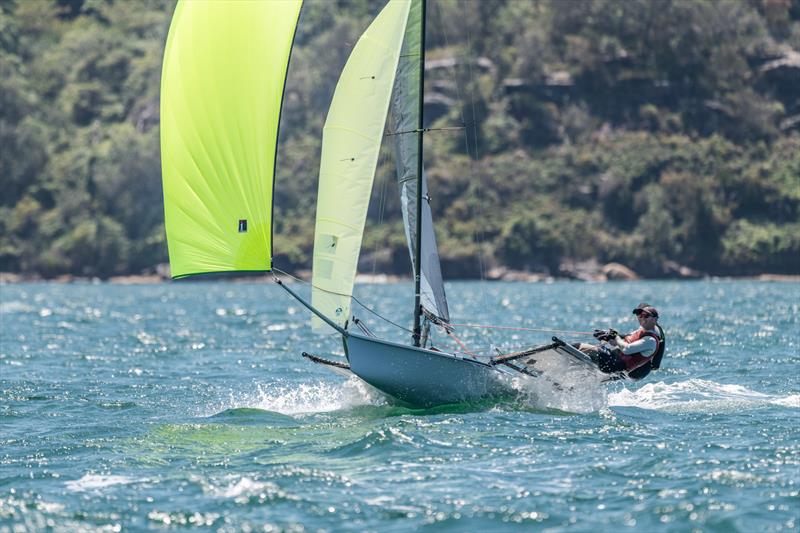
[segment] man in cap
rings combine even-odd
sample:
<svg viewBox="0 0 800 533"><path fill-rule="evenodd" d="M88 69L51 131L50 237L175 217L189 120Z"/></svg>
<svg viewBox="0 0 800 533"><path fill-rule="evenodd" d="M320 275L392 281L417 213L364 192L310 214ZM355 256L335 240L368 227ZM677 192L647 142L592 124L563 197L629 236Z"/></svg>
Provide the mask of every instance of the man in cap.
<svg viewBox="0 0 800 533"><path fill-rule="evenodd" d="M641 327L631 333L623 336L614 330L595 330L594 337L601 341L600 345L579 344L578 348L589 355L598 365L601 371L607 373L625 373L630 379L640 379L649 374L650 370L659 368L665 349L665 338L663 330L658 324L659 314L657 309L647 303L641 302L633 311Z"/></svg>

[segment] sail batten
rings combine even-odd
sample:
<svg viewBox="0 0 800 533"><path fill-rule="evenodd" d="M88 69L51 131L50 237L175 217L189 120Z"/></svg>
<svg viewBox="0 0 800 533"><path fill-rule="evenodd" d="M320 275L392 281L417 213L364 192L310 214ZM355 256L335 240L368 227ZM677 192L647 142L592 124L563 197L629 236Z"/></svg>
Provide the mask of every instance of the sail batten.
<svg viewBox="0 0 800 533"><path fill-rule="evenodd" d="M410 0L390 0L355 45L339 79L324 127L320 169L313 257L312 305L342 327L349 320L352 294L371 192L398 62L410 4ZM323 328L325 323L315 316L311 321L315 331Z"/></svg>
<svg viewBox="0 0 800 533"><path fill-rule="evenodd" d="M287 0L280 2L253 2L238 0L197 2L182 0L176 6L165 49L161 91L161 136L165 221L172 274L174 278L206 273L267 271L272 267L272 196L279 121L289 57L302 0Z"/></svg>

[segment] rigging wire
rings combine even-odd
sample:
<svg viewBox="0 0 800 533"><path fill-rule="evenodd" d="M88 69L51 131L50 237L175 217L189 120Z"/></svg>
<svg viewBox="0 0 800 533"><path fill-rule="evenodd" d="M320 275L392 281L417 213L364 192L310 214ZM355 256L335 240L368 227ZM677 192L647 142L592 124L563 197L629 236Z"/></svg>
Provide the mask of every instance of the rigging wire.
<svg viewBox="0 0 800 533"><path fill-rule="evenodd" d="M582 336L591 335L591 332L551 329L553 328L540 328L505 326L488 324L460 323L447 323L451 327L475 328L509 330L543 332L564 334L574 336ZM473 358L491 356L495 355L494 350L491 346L485 349L471 349L457 336L452 332L448 332L446 328L434 323L438 327L446 332L447 336L457 344L461 351L455 350L450 353L468 355ZM412 330L398 324L382 315L362 302L356 296L351 296L352 300L365 310L378 318L399 329L407 333L413 333ZM273 267L273 272L277 272L294 280L299 283L310 286L327 293L341 295L341 294L314 286L310 283L276 267Z"/></svg>
<svg viewBox="0 0 800 533"><path fill-rule="evenodd" d="M324 289L313 285L313 283L301 279L289 273L279 269L273 266L272 270L288 277L300 283L319 290L326 293L342 296L348 296L356 303L367 311L384 321L408 333L413 333L412 330L400 325L385 317L376 311L360 301L357 297L350 295L346 295L337 292Z"/></svg>
<svg viewBox="0 0 800 533"><path fill-rule="evenodd" d="M548 328L538 328L505 326L486 324L460 323L448 323L448 327L477 328L543 332L556 333L579 336L591 335L591 332L552 329ZM485 349L471 349L456 335L442 326L434 323L438 327L443 330L446 334L460 349L451 351L450 353L467 355L473 358L484 357L491 357L496 355L493 345ZM414 333L411 329L398 324L382 315L362 302L356 296L351 296L352 300L366 311L393 326L407 333ZM342 294L317 287L311 283L273 266L273 274L277 272L302 284L307 285L327 293L340 295Z"/></svg>
<svg viewBox="0 0 800 533"><path fill-rule="evenodd" d="M569 330L563 330L548 328L517 327L513 326L506 326L486 324L462 323L463 324L451 323L448 325L455 327L480 328L525 331L540 332L557 333L578 336L592 335L592 332L577 331Z"/></svg>
<svg viewBox="0 0 800 533"><path fill-rule="evenodd" d="M479 219L484 219L480 200L482 189L481 176L475 172L475 163L479 156L477 117L474 92L475 88L475 75L470 61L465 61L470 90L473 91L469 99L469 103L473 118L468 122L465 117L464 109L465 99L460 88L459 77L456 71L457 66L453 67L451 75L453 79L460 119L463 126L464 146L469 158L468 170L470 183L477 184L476 190L479 200L476 209ZM477 257L481 282L486 280L485 250L483 245L485 237L479 225L473 233L473 242L477 244L478 250ZM451 40L446 28L445 20L441 5L436 3L439 27L447 50L451 49ZM485 291L479 291L483 309L488 309L488 298ZM467 50L471 50L471 40L468 27L465 33ZM474 148L471 152L469 136L470 128L472 132ZM489 335L489 343L495 343L494 339Z"/></svg>
<svg viewBox="0 0 800 533"><path fill-rule="evenodd" d="M380 172L380 169L389 157L384 150L379 150L379 159L376 168L376 173L380 174L377 178L378 183L374 186L380 189L380 193L378 203L378 207L377 226L383 225L385 216L387 199L387 187L390 180L386 172ZM375 243L373 249L372 272L373 278L376 274L377 268L378 252L382 239L375 239Z"/></svg>
<svg viewBox="0 0 800 533"><path fill-rule="evenodd" d="M378 318L407 333L413 333L412 330L398 324L382 315L362 302L356 296L351 296L352 300L368 312L374 315ZM459 338L445 328L437 324L437 326L446 331L449 337L451 337L464 352L460 352L455 350L451 352L457 354L462 353L475 358L481 355L481 351L470 350ZM312 284L276 267L273 266L273 273L277 272L302 284L307 285L327 293L341 295L343 294L317 287ZM484 350L491 355L491 350Z"/></svg>
<svg viewBox="0 0 800 533"><path fill-rule="evenodd" d="M479 148L475 88L475 74L471 61L466 61L467 74L470 90L469 106L472 113L472 121L465 121L465 99L458 82L458 65L451 70L452 74L460 118L463 126L438 128L424 128L423 131L448 130L464 129L464 145L470 160L468 168L470 182L476 184L477 197L482 197L482 177L479 172L476 178L475 168L479 155ZM467 328L481 328L489 330L508 330L546 332L574 335L592 335L588 332L584 332L539 328L505 326L486 324L460 323L452 323L448 326ZM478 247L478 263L481 282L486 280L485 233L480 225L473 231L473 237ZM387 190L391 172L383 172L376 186L381 192L379 197L377 219L378 223L382 223L386 217ZM366 311L400 330L413 334L412 330L396 323L366 305L353 295L348 296ZM453 353L462 353L475 357L486 352L491 356L493 350L471 350L456 336L451 332L447 332L447 336L457 343L463 352L454 351ZM435 4L437 8L439 26L447 48L450 49L450 40L445 24L441 5ZM328 294L342 294L317 287L311 283L277 268L272 269L302 284L309 285ZM376 275L378 251L381 239L376 239L372 264L372 274ZM379 151L378 169L387 161L386 151ZM484 309L488 309L488 298L485 291L481 291ZM471 50L471 38L468 29L466 35L466 49ZM479 215L484 214L480 200L474 208ZM410 132L385 133L386 137ZM472 143L469 142L470 129L472 134ZM312 143L298 143L299 146ZM493 341L490 335L488 340Z"/></svg>

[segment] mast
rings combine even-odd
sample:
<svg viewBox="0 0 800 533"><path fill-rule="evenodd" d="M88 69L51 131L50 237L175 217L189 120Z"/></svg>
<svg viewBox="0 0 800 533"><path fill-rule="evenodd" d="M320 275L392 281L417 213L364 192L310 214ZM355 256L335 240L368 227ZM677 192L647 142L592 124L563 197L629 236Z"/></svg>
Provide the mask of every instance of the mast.
<svg viewBox="0 0 800 533"><path fill-rule="evenodd" d="M417 152L416 223L414 272L415 290L413 336L414 346L420 346L421 334L420 320L421 314L420 300L421 282L422 209L423 139L423 119L425 52L426 14L426 0L421 0L420 47L420 72L419 81L417 138L418 148Z"/></svg>

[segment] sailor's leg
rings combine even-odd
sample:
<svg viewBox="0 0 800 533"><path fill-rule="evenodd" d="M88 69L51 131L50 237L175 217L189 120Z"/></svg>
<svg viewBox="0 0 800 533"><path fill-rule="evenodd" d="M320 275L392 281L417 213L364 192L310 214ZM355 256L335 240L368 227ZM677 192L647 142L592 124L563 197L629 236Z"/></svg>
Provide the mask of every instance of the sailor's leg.
<svg viewBox="0 0 800 533"><path fill-rule="evenodd" d="M588 353L597 352L599 347L598 346L585 343L573 343L572 346L581 351L588 354Z"/></svg>
<svg viewBox="0 0 800 533"><path fill-rule="evenodd" d="M571 345L590 357L591 360L596 363L598 362L599 348L598 346L585 343L575 343Z"/></svg>
<svg viewBox="0 0 800 533"><path fill-rule="evenodd" d="M602 347L597 354L597 364L601 372L608 373L615 373L624 371L626 368L624 363L615 352Z"/></svg>

